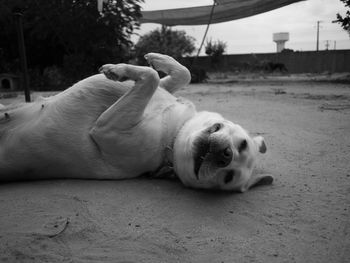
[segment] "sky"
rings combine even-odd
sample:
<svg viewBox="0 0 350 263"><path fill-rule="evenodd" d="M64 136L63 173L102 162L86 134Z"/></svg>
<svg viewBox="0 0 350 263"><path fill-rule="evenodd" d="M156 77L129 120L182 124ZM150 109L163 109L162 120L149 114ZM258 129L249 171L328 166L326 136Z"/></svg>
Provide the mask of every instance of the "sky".
<svg viewBox="0 0 350 263"><path fill-rule="evenodd" d="M285 43L285 47L297 51L309 51L316 50L316 43L317 21L323 21L320 23L319 50L325 50L328 41L328 49L350 49L350 38L348 33L337 23L332 23L336 18L337 13L344 15L346 11L344 4L339 0L307 0L289 5L278 9L254 16L228 22L211 24L207 35L207 39L226 41L227 47L226 54L265 53L276 52L276 45L272 40L273 33L282 32L289 32L289 41ZM157 10L196 6L209 5L213 4L212 0L144 0L145 2L141 5L143 10ZM178 30L183 30L189 35L196 39L196 47L198 48L205 32L206 25L201 26L174 26L173 29ZM140 29L135 33L142 35L160 27L160 24L148 23L141 25ZM139 37L133 36L132 40L136 42ZM203 56L204 51L200 52Z"/></svg>

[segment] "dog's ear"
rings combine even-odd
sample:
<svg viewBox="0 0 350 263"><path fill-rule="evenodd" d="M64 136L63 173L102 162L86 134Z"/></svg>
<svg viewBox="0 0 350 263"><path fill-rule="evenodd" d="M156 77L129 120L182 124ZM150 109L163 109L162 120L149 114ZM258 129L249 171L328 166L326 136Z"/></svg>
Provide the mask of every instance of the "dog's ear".
<svg viewBox="0 0 350 263"><path fill-rule="evenodd" d="M256 176L252 176L248 182L247 183L247 184L242 187L241 191L244 192L253 187L259 186L262 185L268 185L272 184L273 180L274 180L273 176L269 175L254 175Z"/></svg>
<svg viewBox="0 0 350 263"><path fill-rule="evenodd" d="M256 145L259 152L261 153L265 153L267 150L267 148L263 137L261 136L257 136L253 138L253 140L255 144Z"/></svg>

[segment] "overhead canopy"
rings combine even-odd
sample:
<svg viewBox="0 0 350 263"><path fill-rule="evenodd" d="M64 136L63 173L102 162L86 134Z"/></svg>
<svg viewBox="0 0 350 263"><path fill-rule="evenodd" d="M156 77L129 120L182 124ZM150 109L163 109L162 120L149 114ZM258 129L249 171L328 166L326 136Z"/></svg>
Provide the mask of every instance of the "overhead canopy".
<svg viewBox="0 0 350 263"><path fill-rule="evenodd" d="M229 21L251 16L279 8L296 2L302 1L304 0L216 0L216 4L212 15L211 24ZM212 6L201 6L199 7L183 8L166 10L144 11L142 13L141 23L157 23L170 26L181 25L200 25L207 24L212 10Z"/></svg>

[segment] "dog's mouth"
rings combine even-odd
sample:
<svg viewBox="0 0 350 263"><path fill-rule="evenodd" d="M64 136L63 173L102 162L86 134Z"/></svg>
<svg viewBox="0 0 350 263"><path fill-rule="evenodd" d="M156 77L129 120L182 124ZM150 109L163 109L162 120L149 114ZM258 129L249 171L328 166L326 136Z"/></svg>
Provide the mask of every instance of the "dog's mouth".
<svg viewBox="0 0 350 263"><path fill-rule="evenodd" d="M194 142L194 148L195 150L193 155L194 161L194 172L197 179L199 179L199 171L204 161L209 153L210 147L210 141L209 139L210 135L203 135Z"/></svg>
<svg viewBox="0 0 350 263"><path fill-rule="evenodd" d="M199 135L193 143L194 149L193 155L194 163L194 172L197 179L199 179L199 172L201 167L203 163L211 154L211 138L210 138L212 134L220 130L223 124L217 123L208 128L202 132L200 136Z"/></svg>

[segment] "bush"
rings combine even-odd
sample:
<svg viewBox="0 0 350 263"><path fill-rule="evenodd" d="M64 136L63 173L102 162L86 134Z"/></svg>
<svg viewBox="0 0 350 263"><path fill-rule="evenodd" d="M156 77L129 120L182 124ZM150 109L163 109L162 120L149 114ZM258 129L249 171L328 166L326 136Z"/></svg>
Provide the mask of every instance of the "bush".
<svg viewBox="0 0 350 263"><path fill-rule="evenodd" d="M214 42L211 38L210 40L206 42L205 48L205 52L208 56L215 57L219 57L223 55L226 51L227 45L225 42L219 40L215 41Z"/></svg>
<svg viewBox="0 0 350 263"><path fill-rule="evenodd" d="M97 68L96 70L94 66L93 60L83 54L74 54L70 55L64 56L63 69L63 73L66 79L66 81L69 85L73 83L77 80L79 80L85 78L89 76L94 72L97 72Z"/></svg>
<svg viewBox="0 0 350 263"><path fill-rule="evenodd" d="M147 34L140 37L134 48L135 52L135 55L141 65L145 63L143 56L150 52L155 52L169 55L177 59L183 56L192 54L195 49L195 38L186 35L185 31L173 30L168 27L164 26L160 29L156 29Z"/></svg>
<svg viewBox="0 0 350 263"><path fill-rule="evenodd" d="M56 66L52 66L44 69L43 74L44 85L50 87L59 87L63 85L64 83L64 78L60 69Z"/></svg>
<svg viewBox="0 0 350 263"><path fill-rule="evenodd" d="M197 67L193 67L190 69L191 77L191 83L201 83L206 82L206 81L208 78L206 71L202 68Z"/></svg>
<svg viewBox="0 0 350 263"><path fill-rule="evenodd" d="M221 59L223 55L226 51L227 45L225 42L219 40L215 41L214 42L211 38L210 40L206 42L205 48L205 52L207 55L211 57L211 61L213 65L214 66L215 66L221 62Z"/></svg>

